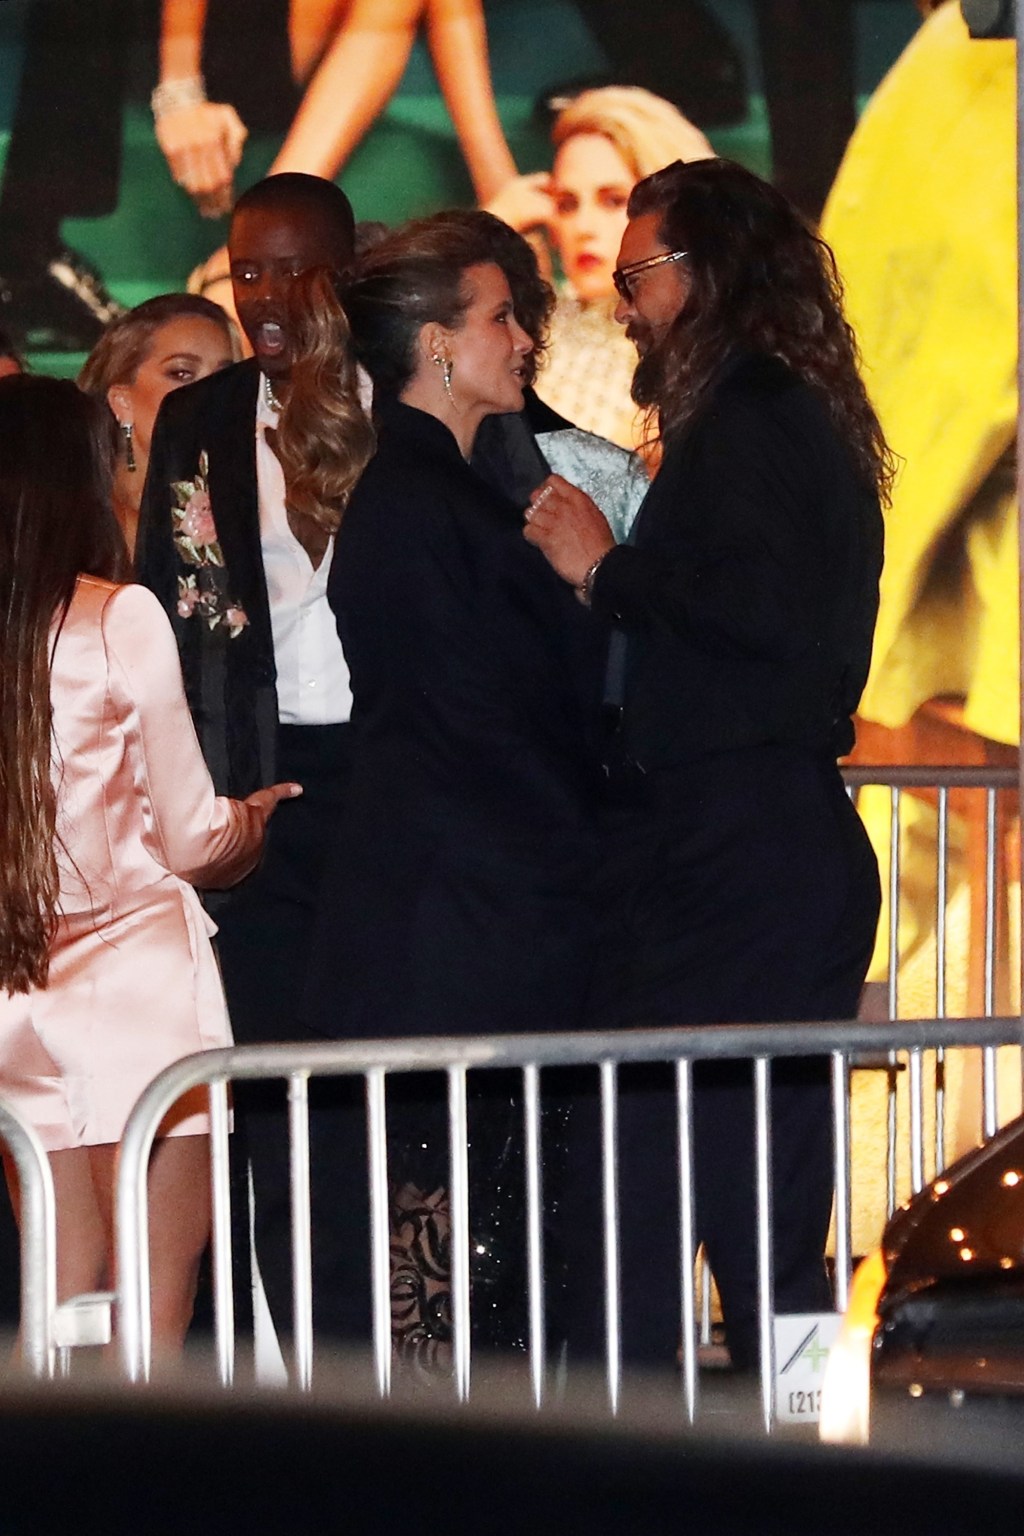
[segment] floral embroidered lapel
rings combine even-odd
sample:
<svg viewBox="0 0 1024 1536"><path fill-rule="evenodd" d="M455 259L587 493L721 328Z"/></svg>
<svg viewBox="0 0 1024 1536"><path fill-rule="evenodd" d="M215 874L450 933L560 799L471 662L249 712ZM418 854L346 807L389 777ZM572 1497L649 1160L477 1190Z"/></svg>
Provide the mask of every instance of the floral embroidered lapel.
<svg viewBox="0 0 1024 1536"><path fill-rule="evenodd" d="M157 420L142 507L137 562L138 578L158 595L175 627L189 702L207 761L219 791L241 796L272 780L277 728L275 674L269 608L261 556L255 457L255 418L259 369L249 361L167 396Z"/></svg>
<svg viewBox="0 0 1024 1536"><path fill-rule="evenodd" d="M204 449L200 452L197 472L192 480L171 482L172 501L173 542L186 569L177 579L177 616L182 619L193 618L208 625L211 630L223 626L231 639L237 638L250 623L244 609L232 596L209 494L209 455Z"/></svg>

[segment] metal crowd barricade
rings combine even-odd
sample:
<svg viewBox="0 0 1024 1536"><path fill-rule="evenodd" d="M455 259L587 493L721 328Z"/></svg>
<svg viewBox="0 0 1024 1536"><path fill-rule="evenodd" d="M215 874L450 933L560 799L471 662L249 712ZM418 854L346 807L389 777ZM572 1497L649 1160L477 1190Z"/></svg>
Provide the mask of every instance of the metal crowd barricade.
<svg viewBox="0 0 1024 1536"><path fill-rule="evenodd" d="M220 1380L230 1386L234 1371L228 1147L228 1085L231 1080L286 1079L289 1093L293 1239L295 1382L302 1390L311 1386L313 1365L309 1181L308 1088L310 1077L362 1075L367 1096L373 1347L378 1390L390 1394L392 1368L386 1082L400 1073L438 1071L448 1074L454 1385L460 1400L470 1393L470 1249L466 1072L511 1067L523 1074L526 1160L526 1224L530 1375L535 1403L544 1402L547 1377L544 1317L543 1172L540 1155L540 1072L551 1066L597 1066L600 1071L605 1308L605 1367L610 1410L618 1407L622 1381L622 1348L619 1319L619 1214L617 1188L617 1068L626 1063L667 1062L675 1065L678 1123L680 1322L682 1345L682 1399L686 1420L694 1420L698 1407L691 1103L693 1062L743 1058L754 1061L759 1323L761 1350L761 1407L766 1428L774 1423L774 1363L771 1228L770 1062L795 1055L831 1057L837 1193L836 1306L846 1308L851 1265L849 1069L859 1054L879 1048L879 1025L866 1023L701 1026L697 1027L593 1033L368 1041L234 1048L191 1056L165 1070L145 1092L131 1115L122 1141L117 1192L118 1330L122 1368L133 1382L149 1376L150 1342L146 1170L156 1130L173 1102L197 1085L210 1085L214 1224L215 1345ZM1021 1042L1019 1018L894 1022L883 1030L885 1048L909 1053L965 1045L987 1049ZM912 1134L921 1137L921 1114L914 1113Z"/></svg>
<svg viewBox="0 0 1024 1536"><path fill-rule="evenodd" d="M54 1187L47 1155L35 1131L0 1100L0 1136L14 1160L19 1182L20 1235L20 1344L22 1363L36 1377L53 1376L58 1340L58 1324L56 1294L56 1225Z"/></svg>
<svg viewBox="0 0 1024 1536"><path fill-rule="evenodd" d="M950 794L955 791L975 791L985 798L983 1016L996 1017L997 911L1000 893L997 882L998 795L1012 792L1017 800L1018 774L1016 768L946 766L906 767L857 765L842 770L851 796L867 786L888 788L890 798L887 947L888 951L887 1009L890 1020L899 1017L901 960L899 941L903 899L902 812L905 794L934 790L936 805L935 922L935 1015L939 1020L949 1017L947 979L950 828ZM926 1182L924 1139L919 1125L922 1107L922 1051L911 1051L908 1060L911 1117L910 1158L911 1189L916 1193ZM897 1058L880 1034L873 1049L876 1056L881 1048L888 1052L887 1134L887 1210L891 1215L897 1198ZM935 1048L933 1168L937 1176L946 1163L945 1049ZM997 1129L996 1045L982 1046L982 1137L987 1140ZM1009 955L1010 969L1019 974L1019 955Z"/></svg>

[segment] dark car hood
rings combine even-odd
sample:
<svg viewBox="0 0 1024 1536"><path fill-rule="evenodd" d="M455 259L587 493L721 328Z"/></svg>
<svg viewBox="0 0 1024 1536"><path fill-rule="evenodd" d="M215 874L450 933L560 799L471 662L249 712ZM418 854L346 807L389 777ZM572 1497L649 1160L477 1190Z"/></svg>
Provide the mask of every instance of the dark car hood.
<svg viewBox="0 0 1024 1536"><path fill-rule="evenodd" d="M950 1166L942 1175L894 1215L886 1229L882 1244L888 1278L884 1295L884 1310L896 1305L902 1297L940 1282L975 1281L982 1277L1020 1278L1024 1271L1024 1120L1023 1116L1004 1127L993 1139Z"/></svg>

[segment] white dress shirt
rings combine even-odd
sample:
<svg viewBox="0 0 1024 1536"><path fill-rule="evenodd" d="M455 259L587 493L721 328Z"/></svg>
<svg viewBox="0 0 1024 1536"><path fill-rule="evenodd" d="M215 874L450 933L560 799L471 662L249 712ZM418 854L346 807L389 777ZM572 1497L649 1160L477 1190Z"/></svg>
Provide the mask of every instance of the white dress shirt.
<svg viewBox="0 0 1024 1536"><path fill-rule="evenodd" d="M269 602L276 671L279 718L285 724L318 725L348 721L352 705L349 671L326 595L327 581L334 550L333 536L318 569L314 567L307 552L291 530L286 513L284 476L280 463L266 439L267 429L277 427L278 413L269 403L265 377L261 375L256 418L256 458L261 548Z"/></svg>

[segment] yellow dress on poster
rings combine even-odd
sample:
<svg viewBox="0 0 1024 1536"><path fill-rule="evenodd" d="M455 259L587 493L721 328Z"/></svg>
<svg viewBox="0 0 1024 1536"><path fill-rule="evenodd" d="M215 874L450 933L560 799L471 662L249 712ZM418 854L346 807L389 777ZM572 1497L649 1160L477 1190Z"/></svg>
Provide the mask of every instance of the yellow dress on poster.
<svg viewBox="0 0 1024 1536"><path fill-rule="evenodd" d="M926 699L939 694L964 695L968 727L982 735L1013 744L1019 737L1018 578L1013 452L1017 411L1016 65L1013 41L972 41L956 3L946 3L929 17L872 98L852 139L824 213L822 231L835 252L847 293L847 311L861 345L867 385L891 446L904 460L887 518L885 565L872 669L861 707L862 714L889 727L903 726Z"/></svg>

